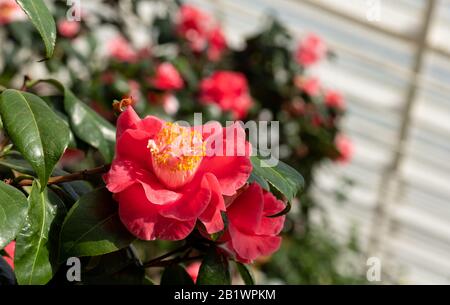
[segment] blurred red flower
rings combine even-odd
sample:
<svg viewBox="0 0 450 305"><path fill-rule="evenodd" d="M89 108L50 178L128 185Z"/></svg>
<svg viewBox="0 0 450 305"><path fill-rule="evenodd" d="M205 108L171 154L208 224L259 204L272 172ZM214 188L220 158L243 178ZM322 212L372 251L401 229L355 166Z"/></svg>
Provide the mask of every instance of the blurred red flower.
<svg viewBox="0 0 450 305"><path fill-rule="evenodd" d="M327 52L327 48L325 44L320 37L314 34L310 34L304 38L300 43L295 55L297 62L301 65L307 67L312 65L316 63L321 60L325 56Z"/></svg>
<svg viewBox="0 0 450 305"><path fill-rule="evenodd" d="M62 167L72 166L79 163L80 162L85 158L85 154L83 150L78 149L74 148L67 148L57 164Z"/></svg>
<svg viewBox="0 0 450 305"><path fill-rule="evenodd" d="M4 25L12 22L26 19L26 15L25 14L17 3L13 0L0 0L0 25Z"/></svg>
<svg viewBox="0 0 450 305"><path fill-rule="evenodd" d="M208 60L215 61L219 60L223 52L227 47L226 40L222 30L213 19L212 17L205 12L191 5L182 5L179 10L176 23L178 25L176 30L179 36L187 40L191 49L195 52L202 52L207 50Z"/></svg>
<svg viewBox="0 0 450 305"><path fill-rule="evenodd" d="M151 80L152 85L158 89L163 90L177 90L183 88L184 82L179 73L171 63L165 62L157 65L155 76Z"/></svg>
<svg viewBox="0 0 450 305"><path fill-rule="evenodd" d="M117 36L108 42L108 49L110 56L118 60L118 61L127 62L135 62L138 58L137 54L131 46L129 42L123 37L121 36Z"/></svg>
<svg viewBox="0 0 450 305"><path fill-rule="evenodd" d="M345 101L341 93L337 91L333 90L328 90L325 94L325 103L328 107L333 108L339 110L345 110Z"/></svg>
<svg viewBox="0 0 450 305"><path fill-rule="evenodd" d="M335 138L335 144L339 154L337 161L343 163L348 163L351 159L353 155L354 151L354 148L352 143L350 139L346 136L342 134L338 134Z"/></svg>
<svg viewBox="0 0 450 305"><path fill-rule="evenodd" d="M61 36L68 38L72 38L76 36L79 32L81 27L80 22L75 21L61 20L60 20L57 25L58 31Z"/></svg>
<svg viewBox="0 0 450 305"><path fill-rule="evenodd" d="M227 47L227 43L225 37L221 28L220 27L216 27L209 33L208 40L209 45L208 52L208 59L212 61L218 61L221 57L223 53L223 52Z"/></svg>
<svg viewBox="0 0 450 305"><path fill-rule="evenodd" d="M247 81L244 75L240 73L228 71L216 71L214 74L207 78L202 80L200 86L200 99L204 104L212 103L217 105L224 111L230 111L233 115L235 119L244 119L253 103L249 91Z"/></svg>
<svg viewBox="0 0 450 305"><path fill-rule="evenodd" d="M305 93L310 96L316 96L320 93L321 85L320 81L319 79L315 77L307 78L301 77L299 77L295 79L295 83L298 88Z"/></svg>

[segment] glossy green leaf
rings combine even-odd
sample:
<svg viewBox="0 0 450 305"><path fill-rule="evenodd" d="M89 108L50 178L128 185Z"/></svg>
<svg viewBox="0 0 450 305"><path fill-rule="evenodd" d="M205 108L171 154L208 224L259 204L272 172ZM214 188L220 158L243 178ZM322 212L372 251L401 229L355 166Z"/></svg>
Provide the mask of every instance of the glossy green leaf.
<svg viewBox="0 0 450 305"><path fill-rule="evenodd" d="M135 263L133 259L126 248L115 252L104 255L91 257L88 263L83 265L81 277L83 284L122 285L148 285L150 280L146 278L145 269Z"/></svg>
<svg viewBox="0 0 450 305"><path fill-rule="evenodd" d="M50 58L52 55L54 50L56 39L56 27L54 19L43 0L15 0L21 6L22 10L26 13L33 24L38 31L42 38L45 45L47 58Z"/></svg>
<svg viewBox="0 0 450 305"><path fill-rule="evenodd" d="M70 90L66 89L65 92L64 105L66 113L69 115L71 126L77 137L99 150L107 163L111 162L114 156L115 142L115 127L107 121L88 106L80 101Z"/></svg>
<svg viewBox="0 0 450 305"><path fill-rule="evenodd" d="M254 285L254 280L252 275L250 271L247 266L239 262L236 262L237 269L243 280L246 285Z"/></svg>
<svg viewBox="0 0 450 305"><path fill-rule="evenodd" d="M197 281L197 285L231 285L231 278L230 276L228 259L226 258L224 254L217 249L211 249L206 255L201 265L198 276Z"/></svg>
<svg viewBox="0 0 450 305"><path fill-rule="evenodd" d="M278 164L276 166L270 167L267 161L256 156L252 156L251 159L253 167L253 173L256 175L261 177L266 180L290 201L291 201L304 186L304 180L302 176L294 169L281 161L278 161Z"/></svg>
<svg viewBox="0 0 450 305"><path fill-rule="evenodd" d="M75 135L79 138L93 147L99 150L107 163L111 162L114 156L115 142L115 135L116 131L114 126L89 107L89 106L80 101L72 92L57 81L53 79L45 79L41 80L33 81L30 86L40 82L47 82L57 87L64 95L64 105L65 111L68 115L71 128Z"/></svg>
<svg viewBox="0 0 450 305"><path fill-rule="evenodd" d="M258 183L261 187L268 191L270 191L270 187L268 183L265 179L258 175L257 175L253 172L252 172L248 180L248 183L252 183L254 182Z"/></svg>
<svg viewBox="0 0 450 305"><path fill-rule="evenodd" d="M0 159L0 165L24 174L31 175L35 176L36 174L29 162L28 162L22 158L21 158L19 154L15 154L13 155L9 155Z"/></svg>
<svg viewBox="0 0 450 305"><path fill-rule="evenodd" d="M9 89L2 93L0 101L0 114L5 128L9 136L16 147L31 165L39 178L42 188L45 187L55 165L60 158L69 143L69 130L64 121L56 115L42 99L37 96L30 93Z"/></svg>
<svg viewBox="0 0 450 305"><path fill-rule="evenodd" d="M28 203L24 194L17 189L0 181L0 249L4 248L7 245L14 239L24 223L27 215L28 207Z"/></svg>
<svg viewBox="0 0 450 305"><path fill-rule="evenodd" d="M192 279L185 269L181 266L177 264L173 265L172 265L165 268L161 278L161 285L194 285L194 283Z"/></svg>
<svg viewBox="0 0 450 305"><path fill-rule="evenodd" d="M47 283L53 276L56 270L56 261L54 254L57 250L58 235L65 212L64 205L57 196L46 188L41 192L38 184L35 180L33 184L30 195L28 199L30 207L25 224L16 239L15 258L14 256L15 271L18 283L22 285L42 285Z"/></svg>
<svg viewBox="0 0 450 305"><path fill-rule="evenodd" d="M60 242L60 261L72 256L95 256L117 251L129 245L135 239L126 229L121 222L118 215L118 204L112 199L112 195L106 189L102 188L93 191L81 197L70 210L65 220L61 231Z"/></svg>

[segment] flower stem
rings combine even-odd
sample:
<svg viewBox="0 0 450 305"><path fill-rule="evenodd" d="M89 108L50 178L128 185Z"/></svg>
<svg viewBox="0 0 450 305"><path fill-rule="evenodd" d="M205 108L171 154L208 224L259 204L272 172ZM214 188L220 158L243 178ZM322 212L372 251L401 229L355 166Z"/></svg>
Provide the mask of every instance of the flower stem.
<svg viewBox="0 0 450 305"><path fill-rule="evenodd" d="M164 259L169 257L175 254L183 252L191 247L191 245L187 244L184 245L169 252L156 258L149 261L143 264L143 266L144 268L157 266L162 263L171 262L180 258L176 258L172 260L163 261Z"/></svg>
<svg viewBox="0 0 450 305"><path fill-rule="evenodd" d="M110 166L109 164L94 168L76 172L70 174L59 176L50 177L47 183L49 185L56 184L73 181L80 180L87 180L92 176L100 174L105 173L109 170ZM22 179L18 181L10 180L4 181L8 184L15 184L19 186L31 186L33 182L33 179L27 179Z"/></svg>
<svg viewBox="0 0 450 305"><path fill-rule="evenodd" d="M154 262L150 264L150 262L145 264L144 263L144 268L159 267L165 267L174 264L191 261L198 260L204 257L202 256L204 255L196 255L198 256L186 257L178 257L173 259L156 262Z"/></svg>

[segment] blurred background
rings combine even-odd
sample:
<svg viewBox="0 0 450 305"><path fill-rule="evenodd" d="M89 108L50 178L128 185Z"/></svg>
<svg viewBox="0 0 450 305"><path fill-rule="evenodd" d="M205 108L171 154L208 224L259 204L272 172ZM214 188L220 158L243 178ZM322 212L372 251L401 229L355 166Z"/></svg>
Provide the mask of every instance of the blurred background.
<svg viewBox="0 0 450 305"><path fill-rule="evenodd" d="M323 209L327 210L331 227L336 239L347 239L350 232L355 232L362 250L368 257L375 256L381 259L383 272L388 276L381 280L393 279L401 283L450 283L450 84L450 0L419 0L373 1L359 0L343 1L321 0L229 0L203 1L188 1L217 14L224 24L228 35L237 46L242 42L242 38L255 31L268 12L274 14L298 37L310 32L318 33L337 55L337 60L323 63L314 69L323 82L342 91L347 99L348 112L344 120L344 129L355 143L355 155L351 163L345 167L334 164L324 165L319 171L314 194ZM344 179L351 179L345 202L336 204L334 191Z"/></svg>
<svg viewBox="0 0 450 305"><path fill-rule="evenodd" d="M324 61L308 69L308 74L318 76L325 86L339 90L345 97L347 109L340 127L354 143L354 155L350 163L322 162L314 171L315 182L310 191L317 207L310 216L314 226L310 233L299 238L295 235L285 239L282 249L269 261L256 262L257 283L288 283L292 284L315 283L367 283L368 258L375 257L381 261L381 283L450 284L450 12L450 0L352 0L342 1L320 0L187 0L182 2L196 6L214 16L222 26L230 49L244 50L247 38L261 32L272 14L290 31L295 44L311 32L319 35L332 52L333 60ZM104 70L109 45L100 43L87 52L94 36L100 41L106 42L116 37L118 28L138 50L152 45L155 39L150 33L153 20L162 16L167 8L164 1L82 1L83 9L100 15L101 22L86 19L87 38L61 40L60 58L57 51L54 61L63 60L70 72L52 67L51 61L46 64L53 77L73 84L72 89L80 96L94 99L91 92L99 92L100 85L85 89L81 83L95 79ZM47 73L37 61L43 57L25 49L16 52L6 37L16 35L11 26L7 31L0 31L0 49L12 57L0 56L0 85L20 87L25 74L38 79ZM19 70L7 76L8 64L18 59L26 63L16 64ZM127 13L131 2L144 3L133 14ZM127 71L123 75L131 74L124 65L117 69L114 62L107 68ZM112 100L99 94L97 98L110 106ZM88 54L85 61L79 54ZM293 204L294 215L299 207ZM66 1L46 1L52 3Z"/></svg>

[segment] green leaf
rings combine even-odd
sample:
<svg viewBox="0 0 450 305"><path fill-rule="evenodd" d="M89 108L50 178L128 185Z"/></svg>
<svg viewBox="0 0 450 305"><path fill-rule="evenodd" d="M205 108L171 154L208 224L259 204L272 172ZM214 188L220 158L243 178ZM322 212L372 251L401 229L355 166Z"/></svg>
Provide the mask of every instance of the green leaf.
<svg viewBox="0 0 450 305"><path fill-rule="evenodd" d="M165 268L161 278L161 285L194 285L194 283L192 279L185 269L181 266L177 264L173 265L172 265Z"/></svg>
<svg viewBox="0 0 450 305"><path fill-rule="evenodd" d="M230 285L231 283L228 260L223 253L216 249L211 249L206 255L200 267L200 268L197 280L197 285Z"/></svg>
<svg viewBox="0 0 450 305"><path fill-rule="evenodd" d="M17 189L0 181L0 249L4 248L7 245L14 239L24 223L27 215L28 207L28 203L24 194Z"/></svg>
<svg viewBox="0 0 450 305"><path fill-rule="evenodd" d="M39 185L36 180L33 184L30 195L28 199L30 207L25 224L16 239L16 245L14 261L15 267L15 271L18 283L22 285L44 285L52 278L56 271L56 261L54 254L57 250L57 238L64 215L66 211L63 204L57 196L46 188L41 193Z"/></svg>
<svg viewBox="0 0 450 305"><path fill-rule="evenodd" d="M302 176L294 169L281 161L278 161L278 164L276 166L270 167L268 163L263 159L256 156L252 156L251 160L253 167L253 172L254 174L263 178L266 180L290 201L291 201L304 186L304 180Z"/></svg>
<svg viewBox="0 0 450 305"><path fill-rule="evenodd" d="M262 188L268 191L270 191L270 187L267 181L260 176L257 175L253 172L252 172L248 180L248 183L252 183L255 182L259 184Z"/></svg>
<svg viewBox="0 0 450 305"><path fill-rule="evenodd" d="M55 165L60 158L69 143L69 130L64 121L57 116L42 99L37 96L30 93L9 89L2 92L0 103L0 113L3 123L8 134L14 144L24 157L31 165L39 177L42 189L46 186L48 179L52 172Z"/></svg>
<svg viewBox="0 0 450 305"><path fill-rule="evenodd" d="M122 224L118 215L118 204L112 199L112 195L104 187L93 191L81 197L70 210L63 224L60 237L60 261L73 256L95 256L117 251L129 245L135 239L126 229Z"/></svg>
<svg viewBox="0 0 450 305"><path fill-rule="evenodd" d="M115 142L115 136L116 132L114 126L98 114L88 106L80 101L70 90L66 89L65 91L64 104L65 110L69 117L72 128L77 137L99 150L107 163L111 162L114 156Z"/></svg>
<svg viewBox="0 0 450 305"><path fill-rule="evenodd" d="M138 266L128 252L126 248L115 252L104 255L91 257L89 263L83 265L81 276L82 280L82 284L123 285L135 285L148 284L148 280L145 275L145 269L140 266Z"/></svg>
<svg viewBox="0 0 450 305"><path fill-rule="evenodd" d="M121 270L112 274L108 275L104 275L96 277L86 278L82 273L82 278L83 284L100 285L98 284L105 285L148 285L152 282L145 276L145 269L135 265L129 265Z"/></svg>
<svg viewBox="0 0 450 305"><path fill-rule="evenodd" d="M243 264L239 262L236 262L237 268L243 280L246 285L255 285L254 280L251 274L249 269Z"/></svg>
<svg viewBox="0 0 450 305"><path fill-rule="evenodd" d="M42 80L34 81L29 84L30 87L39 82L47 82L57 87L64 95L64 105L65 111L69 117L69 121L72 129L76 136L93 147L99 150L107 163L111 162L114 156L115 144L115 135L116 131L114 126L89 107L89 106L80 101L72 92L57 81L53 79L44 79Z"/></svg>
<svg viewBox="0 0 450 305"><path fill-rule="evenodd" d="M8 168L24 174L31 175L35 176L36 174L29 162L20 157L21 156L17 153L18 154L12 154L4 157L0 159L0 165L4 166Z"/></svg>
<svg viewBox="0 0 450 305"><path fill-rule="evenodd" d="M33 24L38 31L42 38L45 45L46 51L46 57L49 58L52 56L54 50L56 39L56 27L54 19L43 0L15 0L21 6L22 10L26 13Z"/></svg>
<svg viewBox="0 0 450 305"><path fill-rule="evenodd" d="M174 65L181 74L187 81L189 85L191 88L195 88L198 84L198 80L194 70L192 69L192 65L186 58L182 57L177 57L173 62Z"/></svg>

